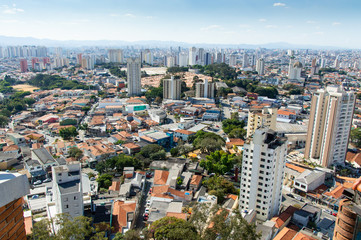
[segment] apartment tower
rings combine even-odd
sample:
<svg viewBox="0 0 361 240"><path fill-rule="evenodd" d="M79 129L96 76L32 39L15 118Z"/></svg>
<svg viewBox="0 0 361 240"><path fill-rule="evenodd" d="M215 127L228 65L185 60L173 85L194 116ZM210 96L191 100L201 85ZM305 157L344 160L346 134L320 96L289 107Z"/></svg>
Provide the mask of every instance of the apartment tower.
<svg viewBox="0 0 361 240"><path fill-rule="evenodd" d="M309 122L305 150L305 158L317 160L316 161L324 167L328 167L332 165L343 165L345 159L353 116L355 101L355 94L352 92L347 92L340 86L330 86L325 89L319 90L312 97Z"/></svg>
<svg viewBox="0 0 361 240"><path fill-rule="evenodd" d="M165 99L180 100L181 96L181 80L179 79L174 79L174 76L171 76L171 79L164 79L163 82L163 98Z"/></svg>
<svg viewBox="0 0 361 240"><path fill-rule="evenodd" d="M254 209L257 213L257 219L264 221L269 219L278 213L282 197L282 188L286 156L287 154L287 138L278 138L276 132L267 128L262 128L255 131L252 138L248 138L244 146L242 165L242 175L240 183L240 196L239 205L241 211L248 211Z"/></svg>
<svg viewBox="0 0 361 240"><path fill-rule="evenodd" d="M214 98L214 85L216 85L212 82L208 82L208 79L206 78L203 83L201 82L196 83L196 97L199 98Z"/></svg>
<svg viewBox="0 0 361 240"><path fill-rule="evenodd" d="M127 60L127 72L128 92L128 96L139 96L141 93L141 63L139 58L136 58L132 57Z"/></svg>
<svg viewBox="0 0 361 240"><path fill-rule="evenodd" d="M249 113L248 113L247 134L247 138L252 136L254 133L256 129L261 128L267 127L272 130L276 131L277 113L277 109L275 108L265 108L261 109L250 109Z"/></svg>

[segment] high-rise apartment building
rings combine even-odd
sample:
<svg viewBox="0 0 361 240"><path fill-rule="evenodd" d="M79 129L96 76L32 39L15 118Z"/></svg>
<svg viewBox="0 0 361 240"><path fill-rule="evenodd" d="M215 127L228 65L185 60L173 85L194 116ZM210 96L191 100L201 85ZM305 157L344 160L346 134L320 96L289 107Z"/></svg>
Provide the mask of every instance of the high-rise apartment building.
<svg viewBox="0 0 361 240"><path fill-rule="evenodd" d="M205 54L204 61L204 65L208 65L212 64L212 54L211 54L207 52Z"/></svg>
<svg viewBox="0 0 361 240"><path fill-rule="evenodd" d="M203 48L199 48L198 51L198 56L197 63L204 66L204 61L205 63L204 58L205 52Z"/></svg>
<svg viewBox="0 0 361 240"><path fill-rule="evenodd" d="M78 53L80 54L77 54L77 64L82 65L82 53Z"/></svg>
<svg viewBox="0 0 361 240"><path fill-rule="evenodd" d="M174 76L171 76L171 79L164 79L163 82L163 98L166 99L179 100L181 97L181 80L179 79L174 79Z"/></svg>
<svg viewBox="0 0 361 240"><path fill-rule="evenodd" d="M288 78L294 80L301 80L301 73L303 65L298 61L297 61L293 58L291 58L290 61L289 65Z"/></svg>
<svg viewBox="0 0 361 240"><path fill-rule="evenodd" d="M188 64L188 57L187 53L182 53L184 52L180 53L179 54L179 59L178 63L179 67L186 67Z"/></svg>
<svg viewBox="0 0 361 240"><path fill-rule="evenodd" d="M84 211L83 197L82 182L81 171L81 167L79 162L71 162L70 164L63 166L52 166L53 179L52 194L52 198L49 205L55 204L55 212L49 211L48 214L49 217L54 217L58 214L63 213L69 214L73 218L78 216L82 216Z"/></svg>
<svg viewBox="0 0 361 240"><path fill-rule="evenodd" d="M257 60L256 65L256 70L258 73L258 75L264 75L265 71L264 70L264 60L265 59L261 58Z"/></svg>
<svg viewBox="0 0 361 240"><path fill-rule="evenodd" d="M250 109L249 113L248 114L247 133L247 137L251 137L254 133L256 129L268 127L270 129L275 131L276 129L277 117L277 109L275 108L265 108L261 109Z"/></svg>
<svg viewBox="0 0 361 240"><path fill-rule="evenodd" d="M121 49L109 49L108 52L108 56L109 62L114 63L123 63L123 50Z"/></svg>
<svg viewBox="0 0 361 240"><path fill-rule="evenodd" d="M323 90L319 90L313 95L311 103L310 116L308 127L308 131L305 149L305 158L313 159L323 166L326 167L339 164L343 165L345 159L348 143L352 120L355 102L355 94L352 92L347 92L340 86L330 86Z"/></svg>
<svg viewBox="0 0 361 240"><path fill-rule="evenodd" d="M287 139L278 137L275 132L266 128L261 129L257 129L253 135L252 139L248 138L244 146L242 165L242 175L240 183L240 197L239 204L240 210L255 210L257 213L257 218L264 221L269 219L278 213L282 197L282 188L286 156L287 152Z"/></svg>
<svg viewBox="0 0 361 240"><path fill-rule="evenodd" d="M127 76L128 92L128 96L137 96L141 94L141 63L139 58L136 58L132 57L127 60Z"/></svg>
<svg viewBox="0 0 361 240"><path fill-rule="evenodd" d="M174 56L167 56L166 59L166 65L168 68L176 66L175 65L176 60Z"/></svg>
<svg viewBox="0 0 361 240"><path fill-rule="evenodd" d="M0 235L0 239L12 239L27 240L26 235L24 223L23 210L23 196L24 196L30 193L29 183L26 175L22 175L17 173L4 172L0 172Z"/></svg>
<svg viewBox="0 0 361 240"><path fill-rule="evenodd" d="M22 73L29 71L28 70L28 64L26 59L21 59L20 62L20 69Z"/></svg>
<svg viewBox="0 0 361 240"><path fill-rule="evenodd" d="M237 62L237 54L231 54L229 60L229 65L232 66L236 66Z"/></svg>
<svg viewBox="0 0 361 240"><path fill-rule="evenodd" d="M214 98L214 88L215 83L211 82L208 82L208 79L206 78L203 83L201 82L196 83L196 97L199 98Z"/></svg>
<svg viewBox="0 0 361 240"><path fill-rule="evenodd" d="M197 48L193 47L192 46L189 50L189 65L192 66L196 64L197 58Z"/></svg>
<svg viewBox="0 0 361 240"><path fill-rule="evenodd" d="M337 215L337 219L335 224L334 233L333 239L338 240L356 240L360 239L361 235L361 178L359 178L353 185L351 189L343 192L343 194L347 199L342 199L339 203L339 207Z"/></svg>
<svg viewBox="0 0 361 240"><path fill-rule="evenodd" d="M143 53L142 51L142 62L149 64L149 65L153 65L153 55L152 53L149 49L145 49Z"/></svg>
<svg viewBox="0 0 361 240"><path fill-rule="evenodd" d="M249 61L247 53L245 52L243 55L242 67L245 68L247 68L249 65Z"/></svg>

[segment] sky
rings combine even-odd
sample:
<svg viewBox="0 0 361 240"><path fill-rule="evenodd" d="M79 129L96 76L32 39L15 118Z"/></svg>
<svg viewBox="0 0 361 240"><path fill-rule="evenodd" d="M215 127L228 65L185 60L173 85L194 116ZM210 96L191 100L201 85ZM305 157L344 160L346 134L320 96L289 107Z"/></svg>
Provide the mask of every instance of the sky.
<svg viewBox="0 0 361 240"><path fill-rule="evenodd" d="M350 48L361 48L361 13L361 0L290 0L286 1L258 0L30 0L0 0L0 35L7 36L43 38L57 40L120 40L129 41L150 40L173 41L192 43L232 44L262 44L278 42Z"/></svg>

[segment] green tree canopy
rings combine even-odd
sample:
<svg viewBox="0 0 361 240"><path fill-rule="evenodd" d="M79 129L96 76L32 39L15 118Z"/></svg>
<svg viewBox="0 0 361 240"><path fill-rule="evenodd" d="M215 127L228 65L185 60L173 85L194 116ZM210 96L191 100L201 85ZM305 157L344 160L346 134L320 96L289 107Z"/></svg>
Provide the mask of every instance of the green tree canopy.
<svg viewBox="0 0 361 240"><path fill-rule="evenodd" d="M70 140L72 138L77 136L78 135L78 131L77 131L75 126L70 126L72 127L62 128L59 130L59 135L65 140Z"/></svg>
<svg viewBox="0 0 361 240"><path fill-rule="evenodd" d="M83 154L83 153L79 148L75 147L71 147L68 152L70 157L73 157L77 159L75 160L80 160L82 158Z"/></svg>
<svg viewBox="0 0 361 240"><path fill-rule="evenodd" d="M215 175L203 181L203 183L207 188L209 190L209 194L217 196L217 199L218 203L222 203L224 199L225 194L234 194L239 195L239 190L234 187L233 183L221 176Z"/></svg>
<svg viewBox="0 0 361 240"><path fill-rule="evenodd" d="M196 229L193 224L184 220L173 217L164 217L152 223L149 228L148 232L149 236L157 240L165 240L169 239L176 240L186 240L195 239L193 240L199 239L199 235L197 234Z"/></svg>
<svg viewBox="0 0 361 240"><path fill-rule="evenodd" d="M77 124L77 120L75 119L66 119L62 121L61 120L60 125L63 126L71 125L76 126Z"/></svg>
<svg viewBox="0 0 361 240"><path fill-rule="evenodd" d="M356 145L356 147L361 147L361 128L354 128L356 129L352 129L350 133L350 138L352 143Z"/></svg>
<svg viewBox="0 0 361 240"><path fill-rule="evenodd" d="M193 145L195 148L199 148L203 153L208 153L216 151L221 149L225 144L225 140L220 136L214 133L206 132L202 131L198 131L190 140L193 140Z"/></svg>
<svg viewBox="0 0 361 240"><path fill-rule="evenodd" d="M222 122L222 128L224 132L228 134L233 130L237 128L244 128L245 124L245 122L244 121L240 121L237 119L233 118L231 119L227 119L223 121Z"/></svg>
<svg viewBox="0 0 361 240"><path fill-rule="evenodd" d="M206 156L206 160L201 160L200 165L202 167L203 167L208 170L209 173L214 173L223 175L224 174L232 169L234 165L234 158L233 160L234 155L233 154L229 154L221 150L219 151L211 152L210 155Z"/></svg>
<svg viewBox="0 0 361 240"><path fill-rule="evenodd" d="M97 181L99 185L100 188L109 188L111 186L112 182L112 180L113 176L109 174L105 173L101 175L97 178Z"/></svg>

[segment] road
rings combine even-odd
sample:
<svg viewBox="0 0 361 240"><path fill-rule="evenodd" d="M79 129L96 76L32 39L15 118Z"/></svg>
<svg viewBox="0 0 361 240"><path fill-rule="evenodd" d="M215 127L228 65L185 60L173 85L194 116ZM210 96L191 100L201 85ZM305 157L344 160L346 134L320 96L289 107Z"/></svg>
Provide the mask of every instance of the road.
<svg viewBox="0 0 361 240"><path fill-rule="evenodd" d="M149 195L149 191L152 186L153 179L146 179L146 183L145 192L141 201L140 207L139 209L139 213L135 224L135 228L139 229L143 229L145 227L145 223L143 219L143 217L145 210L146 206L146 202L150 196Z"/></svg>

